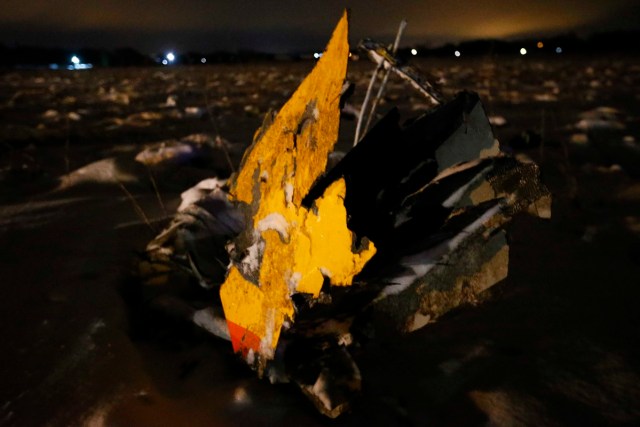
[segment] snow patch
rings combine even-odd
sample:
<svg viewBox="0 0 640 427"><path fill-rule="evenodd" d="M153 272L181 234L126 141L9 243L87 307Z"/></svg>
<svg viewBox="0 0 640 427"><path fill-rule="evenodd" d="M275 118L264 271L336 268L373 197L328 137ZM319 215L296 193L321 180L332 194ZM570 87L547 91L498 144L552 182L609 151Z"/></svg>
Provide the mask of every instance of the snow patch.
<svg viewBox="0 0 640 427"><path fill-rule="evenodd" d="M289 225L287 221L283 215L276 212L268 215L257 223L256 230L261 233L268 230L273 230L279 233L280 237L284 239L288 238L288 231Z"/></svg>
<svg viewBox="0 0 640 427"><path fill-rule="evenodd" d="M229 341L230 339L230 335L226 319L216 316L211 308L205 308L194 312L192 316L192 321L198 326L213 334L214 335Z"/></svg>
<svg viewBox="0 0 640 427"><path fill-rule="evenodd" d="M135 176L125 172L120 171L117 166L115 158L107 158L89 164L70 173L62 178L61 188L66 188L75 185L92 182L93 183L112 183L116 184L121 183L134 182L138 180Z"/></svg>
<svg viewBox="0 0 640 427"><path fill-rule="evenodd" d="M328 269L325 267L319 267L319 269L322 275L327 278L330 279L331 279L332 275L332 272Z"/></svg>
<svg viewBox="0 0 640 427"><path fill-rule="evenodd" d="M140 163L147 165L156 165L171 160L178 160L192 158L194 154L194 148L190 145L176 142L170 143L172 144L164 143L160 144L159 146L149 147L145 149L136 155L135 160Z"/></svg>
<svg viewBox="0 0 640 427"><path fill-rule="evenodd" d="M292 183L288 182L284 184L285 199L287 206L291 205L293 198L294 187L293 187Z"/></svg>
<svg viewBox="0 0 640 427"><path fill-rule="evenodd" d="M216 190L222 189L226 183L226 180L222 180L215 178L210 178L199 182L199 183L185 191L181 195L181 203L177 210L178 212L182 212L197 202L206 198L210 195L210 193Z"/></svg>
<svg viewBox="0 0 640 427"><path fill-rule="evenodd" d="M502 116L489 116L489 121L492 126L499 127L505 126L507 123L507 119Z"/></svg>
<svg viewBox="0 0 640 427"><path fill-rule="evenodd" d="M273 359L274 351L272 345L275 332L275 324L276 308L269 308L266 313L265 326L265 334L261 341L260 345L260 349L259 353L264 356L266 360Z"/></svg>
<svg viewBox="0 0 640 427"><path fill-rule="evenodd" d="M246 359L248 364L252 366L255 361L255 353L253 349L249 349Z"/></svg>
<svg viewBox="0 0 640 427"><path fill-rule="evenodd" d="M240 266L244 272L255 272L259 271L260 263L260 259L262 254L264 250L265 241L258 240L257 242L250 246L246 249L247 255L240 261Z"/></svg>
<svg viewBox="0 0 640 427"><path fill-rule="evenodd" d="M251 403L251 399L248 394L245 387L241 386L239 386L234 390L234 394L233 399L235 404L242 405L246 405Z"/></svg>
<svg viewBox="0 0 640 427"><path fill-rule="evenodd" d="M297 292L297 287L303 275L299 272L293 272L289 277L287 281L289 290L289 294L291 295Z"/></svg>
<svg viewBox="0 0 640 427"><path fill-rule="evenodd" d="M329 410L332 408L331 399L330 399L328 387L324 372L322 372L319 376L317 380L314 384L312 388L312 392L315 397Z"/></svg>

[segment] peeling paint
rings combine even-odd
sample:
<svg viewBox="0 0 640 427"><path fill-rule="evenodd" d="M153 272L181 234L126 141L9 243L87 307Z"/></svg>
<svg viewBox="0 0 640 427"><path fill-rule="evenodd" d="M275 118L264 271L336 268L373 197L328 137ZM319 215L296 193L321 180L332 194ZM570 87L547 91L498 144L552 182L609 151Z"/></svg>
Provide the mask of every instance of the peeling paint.
<svg viewBox="0 0 640 427"><path fill-rule="evenodd" d="M248 361L248 354L254 355L260 371L264 368L263 362L272 358L284 323L294 321L295 308L290 296L295 293L306 293L318 298L326 277L333 286L349 286L355 276L376 252L374 245L366 240L356 253L352 252L354 237L347 227L347 214L344 204L346 185L342 178L333 182L311 208L302 207L302 200L318 177L325 171L328 156L337 140L339 121L339 99L345 75L349 49L347 38L347 17L345 13L335 30L326 51L313 70L265 130L256 132L257 139L245 154L240 171L232 182L230 198L241 204L247 216L249 229L236 242L236 246L250 248L262 241L263 247L256 276L244 274L235 264L231 266L220 293L234 351L242 353ZM249 260L252 267L257 256Z"/></svg>

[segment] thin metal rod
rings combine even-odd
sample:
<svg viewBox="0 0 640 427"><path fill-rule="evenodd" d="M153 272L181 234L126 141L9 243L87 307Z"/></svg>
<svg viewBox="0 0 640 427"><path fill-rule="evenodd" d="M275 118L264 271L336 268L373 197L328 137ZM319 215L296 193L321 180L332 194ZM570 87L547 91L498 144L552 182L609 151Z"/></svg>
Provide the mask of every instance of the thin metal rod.
<svg viewBox="0 0 640 427"><path fill-rule="evenodd" d="M384 93L386 86L387 82L392 71L391 68L388 68L385 74L375 99L374 100L370 111L368 117L366 124L363 131L363 134L366 134L371 124L372 120L375 115L376 110L381 98ZM403 33L407 25L407 21L403 19L400 24L391 52L395 56Z"/></svg>
<svg viewBox="0 0 640 427"><path fill-rule="evenodd" d="M359 116L354 137L354 141L353 146L356 146L360 139L360 132L362 124L363 119L366 113L367 107L375 81L379 72L380 72L383 66L383 62L381 62L376 68L372 76L363 102L361 107Z"/></svg>

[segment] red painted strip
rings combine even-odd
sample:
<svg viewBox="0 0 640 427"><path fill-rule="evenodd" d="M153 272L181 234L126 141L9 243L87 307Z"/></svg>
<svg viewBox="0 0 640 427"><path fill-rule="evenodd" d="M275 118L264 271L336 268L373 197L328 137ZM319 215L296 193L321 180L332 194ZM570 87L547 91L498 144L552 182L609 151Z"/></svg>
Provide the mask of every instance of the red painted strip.
<svg viewBox="0 0 640 427"><path fill-rule="evenodd" d="M231 340L234 352L237 353L241 352L245 358L250 349L258 352L261 340L257 335L243 327L231 321L227 320Z"/></svg>

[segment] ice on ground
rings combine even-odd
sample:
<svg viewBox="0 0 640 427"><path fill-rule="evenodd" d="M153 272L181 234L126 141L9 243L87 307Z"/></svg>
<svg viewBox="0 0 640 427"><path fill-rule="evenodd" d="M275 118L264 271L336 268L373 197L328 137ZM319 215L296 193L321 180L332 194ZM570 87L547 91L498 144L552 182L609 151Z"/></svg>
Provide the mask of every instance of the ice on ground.
<svg viewBox="0 0 640 427"><path fill-rule="evenodd" d="M533 97L534 101L543 102L556 102L558 101L558 97L554 94L546 93L542 93L538 94L534 94Z"/></svg>
<svg viewBox="0 0 640 427"><path fill-rule="evenodd" d="M178 99L176 95L169 95L163 105L165 107L172 108L170 107L175 107L177 104L177 99Z"/></svg>
<svg viewBox="0 0 640 427"><path fill-rule="evenodd" d="M67 114L67 118L72 121L80 121L82 117L76 112L70 112Z"/></svg>
<svg viewBox="0 0 640 427"><path fill-rule="evenodd" d="M183 212L191 206L200 201L208 197L214 191L223 188L227 181L216 178L209 178L200 182L193 187L185 191L181 195L181 203L177 210L179 212Z"/></svg>
<svg viewBox="0 0 640 427"><path fill-rule="evenodd" d="M184 110L185 116L189 118L201 118L206 114L206 110L204 108L193 106L189 107L186 107Z"/></svg>
<svg viewBox="0 0 640 427"><path fill-rule="evenodd" d="M502 116L497 115L495 116L489 116L489 121L492 126L499 127L505 126L507 123L507 119Z"/></svg>
<svg viewBox="0 0 640 427"><path fill-rule="evenodd" d="M60 115L60 113L56 110L52 109L48 109L50 110L46 110L42 115L42 118L48 120L55 120L59 119Z"/></svg>
<svg viewBox="0 0 640 427"><path fill-rule="evenodd" d="M580 120L575 124L575 128L582 131L587 131L597 129L601 129L622 130L626 128L625 124L622 121L622 115L620 111L614 108L605 106L601 106L591 110L580 113Z"/></svg>
<svg viewBox="0 0 640 427"><path fill-rule="evenodd" d="M577 133L571 135L569 142L573 144L580 145L584 145L588 143L588 138L587 134L583 133Z"/></svg>
<svg viewBox="0 0 640 427"><path fill-rule="evenodd" d="M89 183L116 184L134 182L138 180L135 176L123 171L118 168L115 158L107 158L89 164L74 171L62 177L62 182L59 188L66 188L85 183Z"/></svg>
<svg viewBox="0 0 640 427"><path fill-rule="evenodd" d="M192 158L194 155L194 149L191 145L185 144L175 141L169 141L145 149L136 155L135 160L146 165L156 165L170 161L179 161Z"/></svg>

